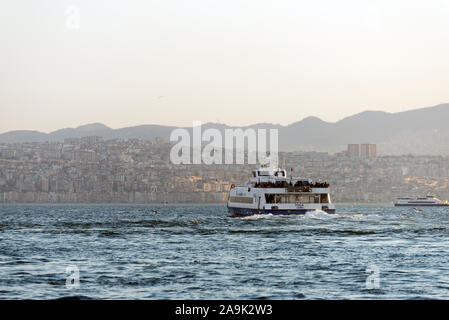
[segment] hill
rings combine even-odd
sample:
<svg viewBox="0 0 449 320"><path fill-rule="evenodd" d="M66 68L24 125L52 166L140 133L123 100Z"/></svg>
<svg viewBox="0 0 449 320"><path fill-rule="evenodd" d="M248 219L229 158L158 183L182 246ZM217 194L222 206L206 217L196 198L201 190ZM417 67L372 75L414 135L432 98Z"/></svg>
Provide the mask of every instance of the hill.
<svg viewBox="0 0 449 320"><path fill-rule="evenodd" d="M396 113L390 113L379 111L366 111L356 114L333 123L324 121L315 117L309 117L286 126L268 123L260 123L244 127L242 129L252 128L256 129L263 128L275 128L279 130L279 147L281 151L319 151L336 152L346 149L347 143L359 143L368 142L378 144L379 154L389 154L393 155L406 154L414 154L449 155L449 127L447 123L449 116L449 103L435 106ZM170 133L177 127L158 125L143 125L116 129L112 129L100 123L95 123L72 128L61 129L47 134L36 131L12 131L0 134L0 141L5 143L22 142L62 141L66 138L97 135L106 139L117 139L135 138L152 140L159 136L168 141ZM224 124L208 123L203 125L203 129L210 128L216 128L222 131L231 127Z"/></svg>

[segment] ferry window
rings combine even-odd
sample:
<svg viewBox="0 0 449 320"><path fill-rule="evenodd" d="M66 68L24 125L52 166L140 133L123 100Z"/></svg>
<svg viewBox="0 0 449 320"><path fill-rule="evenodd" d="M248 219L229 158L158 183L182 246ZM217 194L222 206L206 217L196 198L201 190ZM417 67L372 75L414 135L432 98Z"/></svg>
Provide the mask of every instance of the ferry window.
<svg viewBox="0 0 449 320"><path fill-rule="evenodd" d="M280 197L280 203L290 203L289 200L289 195L282 195L278 196Z"/></svg>
<svg viewBox="0 0 449 320"><path fill-rule="evenodd" d="M304 203L304 204L306 203L310 203L310 197L307 195L297 195L295 201L295 202Z"/></svg>
<svg viewBox="0 0 449 320"><path fill-rule="evenodd" d="M253 203L253 198L251 197L230 197L230 202L241 203Z"/></svg>
<svg viewBox="0 0 449 320"><path fill-rule="evenodd" d="M275 195L271 194L265 194L266 199L266 203L271 204L271 203L275 203Z"/></svg>
<svg viewBox="0 0 449 320"><path fill-rule="evenodd" d="M321 197L320 202L323 203L329 203L328 199L328 195L326 194L322 194Z"/></svg>

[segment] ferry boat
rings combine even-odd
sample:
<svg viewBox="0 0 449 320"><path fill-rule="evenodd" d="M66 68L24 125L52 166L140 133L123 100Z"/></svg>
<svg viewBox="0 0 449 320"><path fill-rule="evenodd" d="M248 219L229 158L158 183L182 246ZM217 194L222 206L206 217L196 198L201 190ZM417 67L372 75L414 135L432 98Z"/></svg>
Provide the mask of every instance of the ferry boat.
<svg viewBox="0 0 449 320"><path fill-rule="evenodd" d="M449 202L447 200L443 201L439 199L433 195L428 195L425 197L410 197L398 198L394 204L396 206L414 206L412 207L421 206L449 206Z"/></svg>
<svg viewBox="0 0 449 320"><path fill-rule="evenodd" d="M244 186L238 186L232 185L228 195L227 206L229 214L234 217L247 216L258 214L288 215L295 214L304 214L309 211L321 210L331 214L335 214L335 205L331 203L329 192L329 183L313 182L310 179L287 177L287 171L276 167L271 167L268 165L262 165L259 169L252 171L252 176Z"/></svg>

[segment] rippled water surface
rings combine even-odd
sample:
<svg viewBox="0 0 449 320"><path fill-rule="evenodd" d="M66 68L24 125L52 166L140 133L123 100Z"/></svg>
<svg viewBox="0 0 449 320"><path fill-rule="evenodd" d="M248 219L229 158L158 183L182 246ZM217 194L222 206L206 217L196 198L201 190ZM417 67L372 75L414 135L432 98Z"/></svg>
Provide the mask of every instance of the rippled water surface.
<svg viewBox="0 0 449 320"><path fill-rule="evenodd" d="M228 218L225 205L184 205L164 206L142 205L124 206L116 205L2 205L0 209L0 299L51 299L69 297L112 299L382 299L449 298L449 208L425 208L418 212L412 208L396 208L385 205L338 205L336 215L328 215L323 212L310 213L305 216L258 216L242 219ZM67 266L76 266L79 270L79 288L66 287ZM375 270L379 271L378 289Z"/></svg>

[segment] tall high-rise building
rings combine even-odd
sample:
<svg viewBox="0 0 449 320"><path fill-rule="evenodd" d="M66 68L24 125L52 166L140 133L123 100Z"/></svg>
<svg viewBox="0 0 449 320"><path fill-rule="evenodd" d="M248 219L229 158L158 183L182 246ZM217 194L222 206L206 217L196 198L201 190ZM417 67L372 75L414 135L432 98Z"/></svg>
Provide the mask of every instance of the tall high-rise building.
<svg viewBox="0 0 449 320"><path fill-rule="evenodd" d="M347 155L349 157L359 157L360 155L359 148L359 144L348 144Z"/></svg>
<svg viewBox="0 0 449 320"><path fill-rule="evenodd" d="M375 144L370 144L370 156L372 157L376 157L377 155L377 145Z"/></svg>
<svg viewBox="0 0 449 320"><path fill-rule="evenodd" d="M372 157L376 157L377 153L377 145L375 144L366 143L362 143L360 147L361 154L360 152L361 157L365 157L367 158Z"/></svg>

